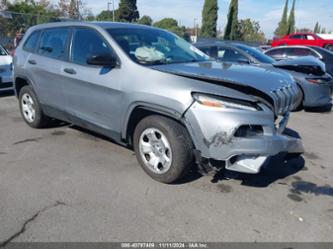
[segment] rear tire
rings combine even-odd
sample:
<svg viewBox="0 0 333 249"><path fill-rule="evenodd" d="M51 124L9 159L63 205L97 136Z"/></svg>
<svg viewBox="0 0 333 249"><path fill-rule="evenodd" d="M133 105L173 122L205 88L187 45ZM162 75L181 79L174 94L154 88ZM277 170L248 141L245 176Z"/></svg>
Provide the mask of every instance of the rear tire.
<svg viewBox="0 0 333 249"><path fill-rule="evenodd" d="M186 128L174 120L161 116L153 115L145 118L139 122L134 131L133 143L137 159L145 172L157 181L168 184L176 182L188 174L190 168L193 164L193 147L192 142Z"/></svg>
<svg viewBox="0 0 333 249"><path fill-rule="evenodd" d="M42 128L46 127L52 123L52 119L44 114L33 89L31 86L28 85L23 87L20 91L19 95L19 99L20 111L22 116L24 120L30 127L35 128Z"/></svg>

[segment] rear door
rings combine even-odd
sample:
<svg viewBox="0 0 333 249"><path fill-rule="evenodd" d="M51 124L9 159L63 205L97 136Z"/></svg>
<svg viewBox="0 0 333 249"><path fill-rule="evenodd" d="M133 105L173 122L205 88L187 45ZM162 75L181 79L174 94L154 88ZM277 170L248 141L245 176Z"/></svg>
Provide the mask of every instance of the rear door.
<svg viewBox="0 0 333 249"><path fill-rule="evenodd" d="M70 28L63 27L65 28L52 28L44 30L40 36L38 45L36 50L27 57L26 68L31 76L40 102L44 105L51 108L59 110L64 110L65 105L64 100L64 95L62 90L63 84L63 78L61 74L62 65L68 58L67 52L68 48L68 43L70 35Z"/></svg>
<svg viewBox="0 0 333 249"><path fill-rule="evenodd" d="M125 77L126 73L121 74L121 67L113 68L100 66L88 65L87 59L94 55L110 55L115 56L113 49L99 32L95 29L82 27L73 28L72 42L71 40L70 62L63 65L62 74L64 78L64 90L67 102L67 110L73 118L77 118L74 122L85 121L80 125L90 128L97 126L101 128L100 132L110 132L112 137L119 129L119 119L121 107L122 92L121 91L121 78Z"/></svg>

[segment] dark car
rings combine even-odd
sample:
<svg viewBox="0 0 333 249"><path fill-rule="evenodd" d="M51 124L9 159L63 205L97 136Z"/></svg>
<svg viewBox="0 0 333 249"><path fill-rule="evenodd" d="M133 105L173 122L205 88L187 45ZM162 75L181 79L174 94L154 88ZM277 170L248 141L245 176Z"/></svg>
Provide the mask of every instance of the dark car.
<svg viewBox="0 0 333 249"><path fill-rule="evenodd" d="M272 47L283 46L291 46L295 45L310 46L314 46L319 47L326 48L330 50L333 49L333 41L324 39L313 33L295 33L293 34L287 35L283 37L280 39L274 39L272 43Z"/></svg>
<svg viewBox="0 0 333 249"><path fill-rule="evenodd" d="M276 60L281 60L290 58L294 58L311 55L319 59L325 63L326 67L326 71L333 76L333 52L323 48L315 46L308 46L310 47L302 46L292 46L290 47L284 46L282 47L278 47L270 49L266 51L265 50L265 54L275 59Z"/></svg>
<svg viewBox="0 0 333 249"><path fill-rule="evenodd" d="M302 106L306 108L311 107L318 107L325 106L331 103L331 99L333 83L332 78L329 74L325 73L325 66L321 61L309 56L292 60L286 60L277 62L272 58L266 55L256 48L243 44L231 42L203 42L195 44L196 47L210 56L219 60L220 61L229 62L258 65L262 66L279 68L288 71L295 79L302 92L302 99L296 109L301 109Z"/></svg>

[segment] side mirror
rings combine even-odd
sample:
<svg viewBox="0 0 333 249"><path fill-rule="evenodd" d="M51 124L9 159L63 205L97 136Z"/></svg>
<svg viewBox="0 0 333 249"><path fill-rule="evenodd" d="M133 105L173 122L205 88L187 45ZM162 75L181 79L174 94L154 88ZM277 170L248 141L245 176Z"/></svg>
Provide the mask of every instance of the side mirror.
<svg viewBox="0 0 333 249"><path fill-rule="evenodd" d="M93 55L87 59L87 64L89 65L104 66L108 66L112 68L116 67L117 65L117 59L111 55L107 54L101 54L99 55Z"/></svg>

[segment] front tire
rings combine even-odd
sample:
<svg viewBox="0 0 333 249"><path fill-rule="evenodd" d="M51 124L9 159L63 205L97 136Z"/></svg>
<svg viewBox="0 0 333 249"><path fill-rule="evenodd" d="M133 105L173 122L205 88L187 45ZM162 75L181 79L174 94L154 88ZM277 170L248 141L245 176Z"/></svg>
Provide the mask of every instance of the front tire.
<svg viewBox="0 0 333 249"><path fill-rule="evenodd" d="M136 127L134 132L133 143L137 159L144 171L154 179L160 182L169 184L177 181L184 177L189 171L192 164L193 166L193 146L187 131L184 126L171 119L161 116L149 116L140 121Z"/></svg>
<svg viewBox="0 0 333 249"><path fill-rule="evenodd" d="M29 86L24 86L21 90L19 94L19 98L20 110L22 116L24 120L30 127L35 128L42 128L46 127L52 122L51 118L50 118L44 114L38 101L35 93L32 87L28 85Z"/></svg>

